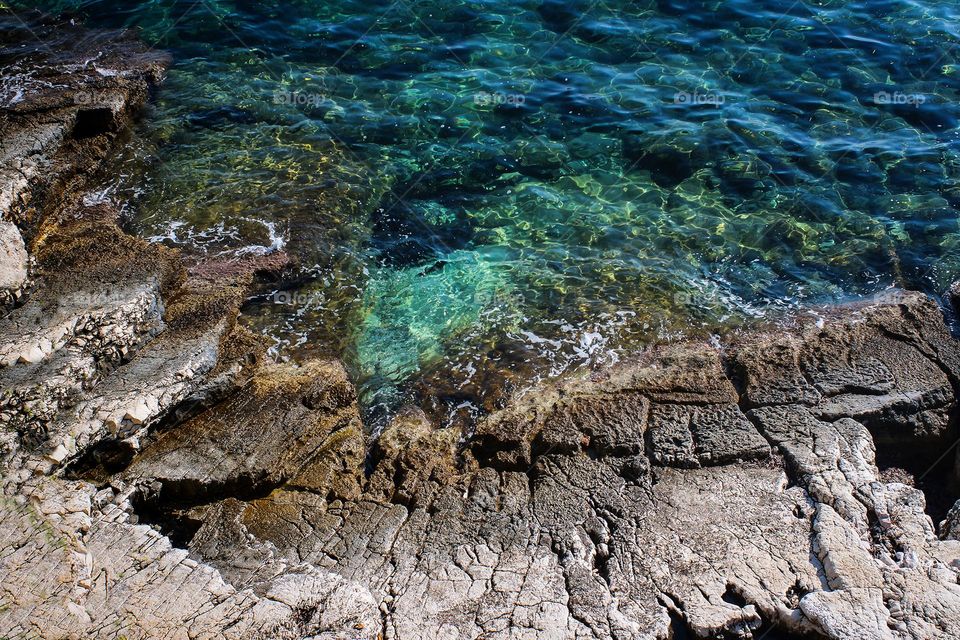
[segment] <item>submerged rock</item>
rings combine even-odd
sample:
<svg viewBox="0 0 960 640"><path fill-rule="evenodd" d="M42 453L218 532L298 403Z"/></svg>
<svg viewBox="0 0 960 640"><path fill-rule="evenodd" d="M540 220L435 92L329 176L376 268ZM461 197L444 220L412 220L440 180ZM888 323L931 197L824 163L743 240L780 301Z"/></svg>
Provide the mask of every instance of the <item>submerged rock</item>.
<svg viewBox="0 0 960 640"><path fill-rule="evenodd" d="M67 157L58 145L81 108L65 102L51 119L30 110L53 99L36 96L7 110L10 138L44 141L38 148L14 146L6 161L51 163L59 169L4 183L3 219L15 222L36 263L36 284L0 322L0 455L4 460L0 524L0 636L70 638L751 638L774 628L797 637L929 639L960 638L960 548L956 511L907 484L883 478L932 478L955 500L960 482L957 466L937 462L956 445L960 350L935 303L918 293L893 293L880 304L844 306L793 326L728 336L715 345L686 343L657 348L607 370L530 388L481 421L472 434L436 429L419 409L405 410L371 443L363 431L353 387L340 363L326 360L264 365L260 340L235 326L236 314L254 270L281 268L282 260L246 265L201 264L185 270L179 255L122 234L108 206L82 206L83 172L70 163L107 154L117 128L141 102L158 69L131 64L103 80L116 94L109 127L86 126ZM20 207L52 192L57 196L40 212ZM930 514L943 519L939 538ZM83 48L60 53L80 60Z"/></svg>

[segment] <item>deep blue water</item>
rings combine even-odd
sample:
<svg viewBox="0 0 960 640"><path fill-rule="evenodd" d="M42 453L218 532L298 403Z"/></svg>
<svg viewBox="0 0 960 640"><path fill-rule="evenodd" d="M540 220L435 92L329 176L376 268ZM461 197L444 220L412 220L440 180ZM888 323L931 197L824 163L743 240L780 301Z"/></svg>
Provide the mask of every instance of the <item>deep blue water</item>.
<svg viewBox="0 0 960 640"><path fill-rule="evenodd" d="M105 189L116 198L133 198L126 213L132 230L190 251L216 255L270 251L283 246L299 263L288 279L264 285L244 311L245 322L275 338L278 358L328 352L345 358L373 418L415 397L442 413L469 413L494 406L504 392L529 380L614 360L648 343L777 316L808 305L873 295L891 285L941 292L960 272L958 105L958 3L950 1L577 1L152 1L112 1L14 3L72 13L96 26L138 26L144 39L175 54L175 67Z"/></svg>

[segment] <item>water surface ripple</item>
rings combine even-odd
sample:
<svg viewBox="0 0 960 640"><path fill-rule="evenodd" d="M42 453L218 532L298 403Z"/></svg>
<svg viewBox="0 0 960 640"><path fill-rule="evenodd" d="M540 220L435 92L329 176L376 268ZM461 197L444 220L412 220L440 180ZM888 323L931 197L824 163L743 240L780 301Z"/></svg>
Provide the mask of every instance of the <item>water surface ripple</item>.
<svg viewBox="0 0 960 640"><path fill-rule="evenodd" d="M327 352L346 358L374 420L414 396L451 417L491 408L511 386L576 367L608 362L646 343L781 313L801 305L872 295L894 284L939 293L958 275L960 149L958 145L958 4L944 0L762 0L525 0L441 1L102 0L29 3L105 26L138 26L147 42L174 52L175 64L148 118L105 186L108 194L130 198L129 226L139 234L211 256L288 250L300 265L289 281L264 285L244 311L245 322L273 338L279 358Z"/></svg>

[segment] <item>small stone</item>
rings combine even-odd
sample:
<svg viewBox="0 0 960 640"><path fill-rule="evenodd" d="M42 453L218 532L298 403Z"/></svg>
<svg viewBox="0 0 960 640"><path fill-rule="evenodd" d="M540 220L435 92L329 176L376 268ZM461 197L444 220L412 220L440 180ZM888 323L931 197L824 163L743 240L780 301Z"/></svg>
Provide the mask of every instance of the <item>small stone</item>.
<svg viewBox="0 0 960 640"><path fill-rule="evenodd" d="M148 420L151 414L147 403L141 400L131 409L126 412L123 419L127 420L136 425L142 425Z"/></svg>
<svg viewBox="0 0 960 640"><path fill-rule="evenodd" d="M57 464L61 464L65 458L70 454L66 447L62 444L60 444L51 452L47 456L48 459Z"/></svg>
<svg viewBox="0 0 960 640"><path fill-rule="evenodd" d="M40 362L45 358L44 352L37 346L33 346L27 351L20 354L19 361L22 364L32 364Z"/></svg>

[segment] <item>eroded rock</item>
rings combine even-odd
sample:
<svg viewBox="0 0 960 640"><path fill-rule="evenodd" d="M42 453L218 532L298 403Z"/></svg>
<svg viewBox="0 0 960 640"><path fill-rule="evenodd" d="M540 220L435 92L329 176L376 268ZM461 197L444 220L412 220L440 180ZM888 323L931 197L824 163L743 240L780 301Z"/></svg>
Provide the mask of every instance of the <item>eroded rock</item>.
<svg viewBox="0 0 960 640"><path fill-rule="evenodd" d="M341 365L335 362L315 361L302 366L275 365L264 368L232 397L195 417L162 433L123 474L124 480L131 482L160 482L163 488L160 498L175 501L222 495L278 486L285 483L307 490L349 498L357 495L364 453L364 441L353 389Z"/></svg>
<svg viewBox="0 0 960 640"><path fill-rule="evenodd" d="M0 308L9 305L18 298L28 279L28 274L29 259L23 239L18 228L11 222L0 219Z"/></svg>
<svg viewBox="0 0 960 640"><path fill-rule="evenodd" d="M0 504L0 635L13 638L224 638L346 636L359 627L376 625L380 614L363 588L312 567L290 568L254 589L230 586L216 569L196 561L149 526L139 524L126 492L95 488L90 482L63 478L67 464L126 445L131 456L139 447L138 441L167 414L191 413L182 405L205 402L238 386L263 347L233 325L253 268L232 280L212 278L203 273L184 280L184 270L176 254L125 235L114 223L115 212L108 204L84 205L85 181L161 73L163 56L115 33L88 33L62 26L42 49L4 68L24 74L4 86L23 86L0 110L0 220L13 223L33 254L36 282L28 297L0 320L0 457L4 463ZM8 257L22 267L19 244L4 254L4 291L22 284L23 269L8 271ZM52 35L44 26L16 31L12 40L41 33Z"/></svg>
<svg viewBox="0 0 960 640"><path fill-rule="evenodd" d="M919 335L937 335L933 304L922 296L904 295L900 305L838 309L823 327L799 325L786 341L797 358L776 356L788 379L811 376L810 389L786 398L768 359L755 365L740 336L724 351L696 346L661 349L601 375L564 381L541 388L477 426L476 437L457 454L433 435L421 414L409 411L386 436L371 479L358 499L332 501L294 486L283 486L258 499L207 511L202 527L204 544L219 551L210 561L241 582L255 575L250 561L233 562L228 540L251 539L275 557L322 567L365 586L385 610L384 630L388 637L671 637L678 619L693 637L748 637L770 624L794 634L831 638L957 638L959 545L936 537L920 490L880 479L874 433L890 434L892 424L912 425L924 413L938 424L950 425L954 398L925 402L951 384L954 343L942 342L934 349L917 341ZM855 410L841 417L823 410L834 397L854 392L867 398L895 393L918 399L882 420ZM725 372L738 370L752 376L752 400L741 399ZM906 429L897 442L923 442L935 434ZM906 374L895 372L896 357L911 363ZM690 377L677 370L683 361L697 365ZM832 373L827 362L844 362L843 369ZM397 491L383 493L391 476Z"/></svg>

